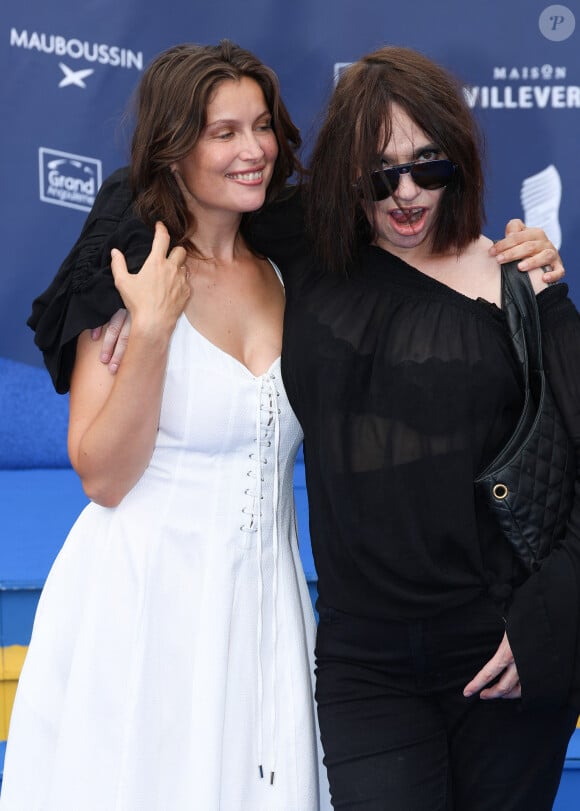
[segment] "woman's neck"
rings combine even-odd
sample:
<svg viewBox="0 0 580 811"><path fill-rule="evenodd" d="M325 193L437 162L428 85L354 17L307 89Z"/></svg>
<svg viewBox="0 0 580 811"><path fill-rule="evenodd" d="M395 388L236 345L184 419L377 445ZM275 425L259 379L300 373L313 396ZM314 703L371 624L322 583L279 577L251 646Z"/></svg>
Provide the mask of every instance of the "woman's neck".
<svg viewBox="0 0 580 811"><path fill-rule="evenodd" d="M247 255L248 249L240 230L241 216L227 220L211 218L196 219L195 230L187 236L195 247L195 257L219 264L232 264L239 258Z"/></svg>

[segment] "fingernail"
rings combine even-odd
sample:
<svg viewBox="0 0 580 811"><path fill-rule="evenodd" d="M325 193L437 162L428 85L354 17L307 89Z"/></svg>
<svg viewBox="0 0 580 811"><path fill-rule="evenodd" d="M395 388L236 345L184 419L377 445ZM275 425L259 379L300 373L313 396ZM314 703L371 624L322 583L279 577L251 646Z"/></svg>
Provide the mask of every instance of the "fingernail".
<svg viewBox="0 0 580 811"><path fill-rule="evenodd" d="M117 363L111 363L109 367L111 373L114 374L116 373L119 367L119 364Z"/></svg>
<svg viewBox="0 0 580 811"><path fill-rule="evenodd" d="M504 262L505 258L505 256L502 252L501 254L497 254L496 257L497 261L501 263Z"/></svg>

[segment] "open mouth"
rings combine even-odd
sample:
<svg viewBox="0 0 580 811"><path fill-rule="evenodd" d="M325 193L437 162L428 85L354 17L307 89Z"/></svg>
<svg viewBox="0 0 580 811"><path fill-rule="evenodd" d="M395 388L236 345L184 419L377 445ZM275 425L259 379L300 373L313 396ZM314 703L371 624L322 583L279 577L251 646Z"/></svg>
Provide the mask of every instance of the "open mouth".
<svg viewBox="0 0 580 811"><path fill-rule="evenodd" d="M416 207L418 208L394 209L389 212L390 217L399 225L414 225L420 223L426 213L426 209L422 207Z"/></svg>
<svg viewBox="0 0 580 811"><path fill-rule="evenodd" d="M388 212L392 228L401 236L405 237L419 235L426 226L427 218L429 209L424 207L411 207L407 208L401 208L393 209Z"/></svg>

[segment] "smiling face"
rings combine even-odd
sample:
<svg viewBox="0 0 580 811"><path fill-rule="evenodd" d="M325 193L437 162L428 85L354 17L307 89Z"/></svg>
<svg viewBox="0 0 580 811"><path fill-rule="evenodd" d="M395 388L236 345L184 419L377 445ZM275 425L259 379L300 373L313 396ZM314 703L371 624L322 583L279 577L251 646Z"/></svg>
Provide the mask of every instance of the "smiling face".
<svg viewBox="0 0 580 811"><path fill-rule="evenodd" d="M444 189L428 190L422 188L415 183L410 172L401 173L395 194L385 199L365 206L366 213L375 230L374 244L411 263L414 257L428 256L431 252L433 231L437 212ZM394 166L414 161L431 160L447 157L439 148L400 106L393 104L391 114L391 137L381 157L383 167Z"/></svg>
<svg viewBox="0 0 580 811"><path fill-rule="evenodd" d="M256 210L263 205L278 153L277 141L271 126L271 116L261 88L253 79L243 77L239 80L224 80L218 86L207 108L205 126L195 146L186 157L172 165L172 171L179 172L189 192L188 206L196 220L210 213L236 215Z"/></svg>

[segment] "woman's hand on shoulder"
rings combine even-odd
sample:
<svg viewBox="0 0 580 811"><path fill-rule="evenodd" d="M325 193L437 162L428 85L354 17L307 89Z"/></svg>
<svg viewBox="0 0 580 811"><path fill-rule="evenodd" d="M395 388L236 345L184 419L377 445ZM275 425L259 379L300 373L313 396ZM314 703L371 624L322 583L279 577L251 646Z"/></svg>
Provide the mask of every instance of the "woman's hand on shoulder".
<svg viewBox="0 0 580 811"><path fill-rule="evenodd" d="M169 233L163 223L157 222L151 251L139 273L133 274L128 272L124 256L119 250L113 249L111 256L111 267L115 284L131 316L132 329L154 338L160 335L164 337L169 337L190 296L191 291L185 266L186 252L183 247L176 247L169 251L170 243Z"/></svg>
<svg viewBox="0 0 580 811"><path fill-rule="evenodd" d="M521 219L512 219L507 224L504 238L495 243L490 249L490 253L500 264L512 261L519 261L518 268L523 271L531 271L539 269L533 276L532 281L537 292L543 286L560 280L566 273L558 251L542 229L526 226ZM544 285L539 284L542 280Z"/></svg>
<svg viewBox="0 0 580 811"><path fill-rule="evenodd" d="M131 329L131 315L128 309L121 308L113 315L108 324L95 328L91 332L91 339L96 342L100 341L104 329L104 334L100 349L100 361L108 367L109 372L113 375L117 372L126 350ZM183 273L183 261L185 261L185 251L181 248L175 248L165 261L172 261L175 269L175 263L181 262L180 270L187 283L187 273ZM116 265L119 278L124 275L129 275L122 263L122 254L117 259L118 264ZM185 304L189 296L189 285L184 292ZM163 235L162 242L168 247L168 242ZM160 224L160 231L164 231L164 226ZM163 261L162 256L159 256L157 261Z"/></svg>

